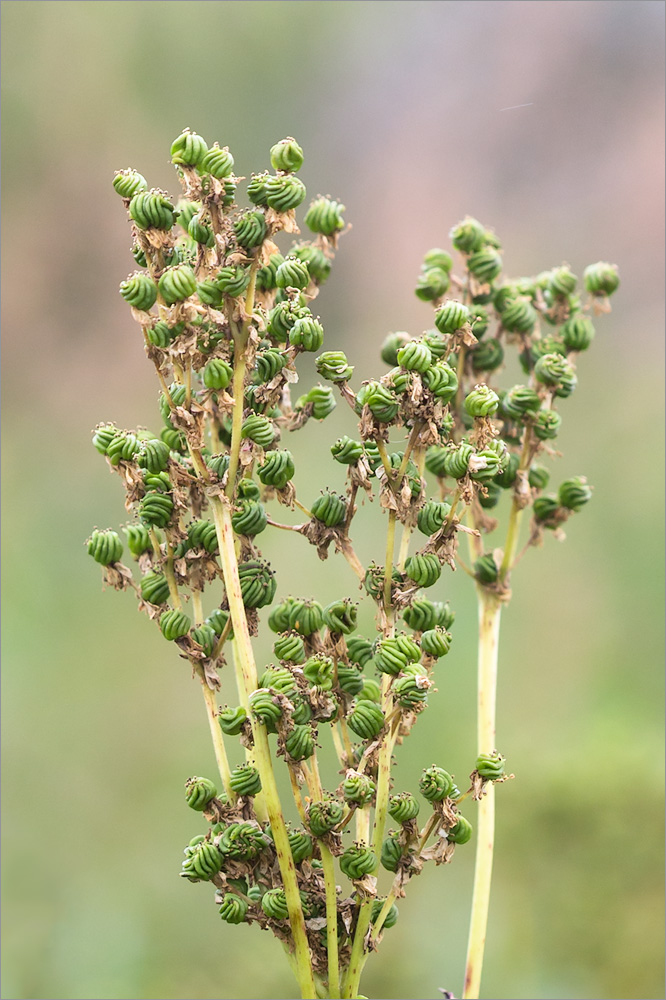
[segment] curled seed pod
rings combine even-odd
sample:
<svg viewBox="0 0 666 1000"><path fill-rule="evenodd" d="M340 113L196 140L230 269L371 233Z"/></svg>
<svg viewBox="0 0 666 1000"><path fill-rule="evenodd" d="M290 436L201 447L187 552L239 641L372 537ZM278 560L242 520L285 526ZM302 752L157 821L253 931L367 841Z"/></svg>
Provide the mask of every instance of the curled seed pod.
<svg viewBox="0 0 666 1000"><path fill-rule="evenodd" d="M274 653L277 659L291 663L300 664L306 660L304 641L300 635L291 633L285 633L278 636L273 646Z"/></svg>
<svg viewBox="0 0 666 1000"><path fill-rule="evenodd" d="M470 311L467 306L456 300L449 300L438 309L435 314L435 324L440 333L453 333L469 322L471 316Z"/></svg>
<svg viewBox="0 0 666 1000"><path fill-rule="evenodd" d="M92 556L94 560L103 565L107 566L119 561L122 555L123 549L123 545L119 536L115 531L107 530L102 531L95 529L88 540L87 545L88 554Z"/></svg>
<svg viewBox="0 0 666 1000"><path fill-rule="evenodd" d="M182 865L181 875L193 881L199 880L208 881L221 870L223 859L222 855L216 846L211 842L204 839L187 848L188 855Z"/></svg>
<svg viewBox="0 0 666 1000"><path fill-rule="evenodd" d="M169 493L173 487L169 476L166 471L154 473L146 471L144 474L143 480L147 491L154 490L163 493Z"/></svg>
<svg viewBox="0 0 666 1000"><path fill-rule="evenodd" d="M267 563L256 560L252 560L247 562L239 564L239 576L242 596L245 607L250 608L261 608L273 602L277 585L274 574Z"/></svg>
<svg viewBox="0 0 666 1000"><path fill-rule="evenodd" d="M450 633L438 625L431 629L424 630L421 636L421 649L430 656L439 658L447 654L450 648L452 638Z"/></svg>
<svg viewBox="0 0 666 1000"><path fill-rule="evenodd" d="M273 696L270 691L264 688L259 688L250 694L249 703L252 715L271 732L275 732L277 724L282 716L282 708L273 700Z"/></svg>
<svg viewBox="0 0 666 1000"><path fill-rule="evenodd" d="M160 433L160 437L168 446L172 452L183 454L187 451L187 441L184 433L172 428L166 427Z"/></svg>
<svg viewBox="0 0 666 1000"><path fill-rule="evenodd" d="M261 790L261 780L258 770L250 764L246 763L238 766L232 770L229 782L231 788L238 794L245 797L257 795Z"/></svg>
<svg viewBox="0 0 666 1000"><path fill-rule="evenodd" d="M373 653L373 645L370 640L359 635L350 637L346 641L347 651L349 659L352 663L357 664L361 669L372 659Z"/></svg>
<svg viewBox="0 0 666 1000"><path fill-rule="evenodd" d="M343 522L346 516L347 510L347 506L345 498L337 494L327 491L318 497L311 506L311 510L313 517L322 522L329 527L337 526Z"/></svg>
<svg viewBox="0 0 666 1000"><path fill-rule="evenodd" d="M207 145L202 137L186 128L174 141L171 147L171 159L173 164L188 166L198 166L208 151Z"/></svg>
<svg viewBox="0 0 666 1000"><path fill-rule="evenodd" d="M504 757L500 754L496 752L489 754L482 754L477 758L476 767L480 777L488 781L496 781L505 773L504 762Z"/></svg>
<svg viewBox="0 0 666 1000"><path fill-rule="evenodd" d="M541 410L537 415L533 428L535 436L540 440L551 440L557 437L561 424L561 417L556 411L550 410Z"/></svg>
<svg viewBox="0 0 666 1000"><path fill-rule="evenodd" d="M136 557L151 549L152 545L147 528L143 525L129 525L123 528L126 538L128 547L131 553Z"/></svg>
<svg viewBox="0 0 666 1000"><path fill-rule="evenodd" d="M383 384L397 394L401 395L411 389L414 383L412 373L400 367L396 367L388 373Z"/></svg>
<svg viewBox="0 0 666 1000"><path fill-rule="evenodd" d="M526 351L521 352L519 359L524 370L528 373L532 371L535 363L543 354L559 354L566 357L567 350L563 341L559 337L551 335L537 339L532 341L530 348Z"/></svg>
<svg viewBox="0 0 666 1000"><path fill-rule="evenodd" d="M203 777L190 777L185 784L185 791L187 803L191 808L197 811L203 811L211 800L217 796L217 789L214 783L208 779Z"/></svg>
<svg viewBox="0 0 666 1000"><path fill-rule="evenodd" d="M116 172L113 178L113 185L115 192L125 199L131 199L135 194L147 190L148 186L147 182L143 176L131 168L127 168Z"/></svg>
<svg viewBox="0 0 666 1000"><path fill-rule="evenodd" d="M578 279L566 265L552 269L549 279L548 288L555 296L562 297L568 296L574 291Z"/></svg>
<svg viewBox="0 0 666 1000"><path fill-rule="evenodd" d="M438 362L425 371L423 380L428 389L439 399L443 402L448 402L454 398L458 389L458 380L456 372L445 362Z"/></svg>
<svg viewBox="0 0 666 1000"><path fill-rule="evenodd" d="M503 309L500 310L502 325L508 332L529 333L537 323L538 315L529 297L524 296L507 299Z"/></svg>
<svg viewBox="0 0 666 1000"><path fill-rule="evenodd" d="M204 383L207 388L217 390L226 389L230 383L233 375L233 370L227 362L221 359L217 358L209 361L205 366L203 372L203 379Z"/></svg>
<svg viewBox="0 0 666 1000"><path fill-rule="evenodd" d="M269 918L277 920L284 920L288 918L288 907L285 892L282 888L277 887L267 891L263 896L261 900L261 907L264 912Z"/></svg>
<svg viewBox="0 0 666 1000"><path fill-rule="evenodd" d="M183 637L188 633L191 626L191 620L188 615L181 611L176 609L172 609L163 613L160 617L159 622L160 628L165 639L171 641Z"/></svg>
<svg viewBox="0 0 666 1000"><path fill-rule="evenodd" d="M330 199L321 197L311 202L305 217L305 223L312 232L321 234L330 237L344 228L344 221L341 214L345 211L345 206Z"/></svg>
<svg viewBox="0 0 666 1000"><path fill-rule="evenodd" d="M340 823L344 814L344 807L340 800L330 797L326 797L322 800L311 802L308 808L307 817L311 832L316 837L322 837Z"/></svg>
<svg viewBox="0 0 666 1000"><path fill-rule="evenodd" d="M202 158L200 165L200 171L203 173L208 173L219 180L226 178L232 173L234 162L233 157L230 153L228 147L220 148L216 142Z"/></svg>
<svg viewBox="0 0 666 1000"><path fill-rule="evenodd" d="M108 447L111 442L120 431L112 424L98 425L93 434L92 443L101 455L106 455Z"/></svg>
<svg viewBox="0 0 666 1000"><path fill-rule="evenodd" d="M458 822L448 831L447 840L452 843L461 844L467 843L471 838L473 830L471 823L464 817L459 814Z"/></svg>
<svg viewBox="0 0 666 1000"><path fill-rule="evenodd" d="M452 243L454 247L463 253L467 254L472 253L480 249L483 244L485 236L485 227L475 219L467 215L464 220L452 228L449 235Z"/></svg>
<svg viewBox="0 0 666 1000"><path fill-rule="evenodd" d="M364 700L380 704L381 702L381 689L379 683L373 678L369 678L363 677L363 689L357 696L356 700L360 702Z"/></svg>
<svg viewBox="0 0 666 1000"><path fill-rule="evenodd" d="M314 754L315 748L315 743L312 728L308 725L296 725L285 741L285 746L288 753L295 761L301 761L309 758Z"/></svg>
<svg viewBox="0 0 666 1000"><path fill-rule="evenodd" d="M304 405L312 404L312 417L321 421L331 414L336 406L336 401L331 387L327 386L317 385L312 388L302 399ZM295 407L298 408L298 402Z"/></svg>
<svg viewBox="0 0 666 1000"><path fill-rule="evenodd" d="M560 503L555 495L539 496L534 500L533 507L533 513L536 521L543 523L547 527L555 527L557 522L556 518L560 511Z"/></svg>
<svg viewBox="0 0 666 1000"><path fill-rule="evenodd" d="M276 274L278 266L283 263L284 259L283 255L278 252L274 252L270 257L267 263L256 271L256 286L259 291L269 291L273 290L277 287L276 280Z"/></svg>
<svg viewBox="0 0 666 1000"><path fill-rule="evenodd" d="M398 364L397 357L398 350L413 339L405 332L388 333L383 343L381 349L381 358L387 365L394 366Z"/></svg>
<svg viewBox="0 0 666 1000"><path fill-rule="evenodd" d="M154 605L159 605L167 602L170 594L168 581L165 576L161 573L150 571L145 574L141 581L140 588L141 596L143 600Z"/></svg>
<svg viewBox="0 0 666 1000"><path fill-rule="evenodd" d="M173 383L169 388L169 395L173 404L175 407L182 406L186 399L187 391L185 386ZM171 427L170 419L171 411L171 404L165 393L160 393L159 404L160 412L164 421L167 426Z"/></svg>
<svg viewBox="0 0 666 1000"><path fill-rule="evenodd" d="M592 490L587 484L585 477L574 477L563 482L560 486L558 492L558 499L561 506L573 511L579 511L592 497Z"/></svg>
<svg viewBox="0 0 666 1000"><path fill-rule="evenodd" d="M249 886L247 893L249 899L254 903L260 903L261 899L263 895L264 891L260 885L256 885L252 886Z"/></svg>
<svg viewBox="0 0 666 1000"><path fill-rule="evenodd" d="M519 420L528 412L534 413L540 408L541 401L537 393L532 389L523 385L516 385L507 391L502 398L500 406L500 412L513 420Z"/></svg>
<svg viewBox="0 0 666 1000"><path fill-rule="evenodd" d="M266 225L263 213L259 211L248 211L243 213L234 225L234 231L238 245L245 249L251 249L260 245L266 237Z"/></svg>
<svg viewBox="0 0 666 1000"><path fill-rule="evenodd" d="M283 213L295 208L303 202L306 196L306 188L302 181L296 176L283 174L267 178L264 184L264 189L268 206L277 212Z"/></svg>
<svg viewBox="0 0 666 1000"><path fill-rule="evenodd" d="M314 850L314 842L311 836L303 830L289 832L288 838L294 862L297 865L308 858L312 857Z"/></svg>
<svg viewBox="0 0 666 1000"><path fill-rule="evenodd" d="M400 835L394 831L390 831L388 835L383 841L381 851L381 863L384 868L392 873L396 873L404 854L404 849L399 839Z"/></svg>
<svg viewBox="0 0 666 1000"><path fill-rule="evenodd" d="M437 607L434 603L424 598L419 598L414 600L412 604L403 610L403 618L406 624L415 631L421 632L432 629L437 625L438 621Z"/></svg>
<svg viewBox="0 0 666 1000"><path fill-rule="evenodd" d="M204 519L193 522L188 529L188 539L192 548L204 548L210 555L218 549L218 543L216 529L214 523Z"/></svg>
<svg viewBox="0 0 666 1000"><path fill-rule="evenodd" d="M487 331L490 321L490 316L487 309L482 305L478 303L474 303L471 307L471 315L470 320L473 332L475 337L480 340Z"/></svg>
<svg viewBox="0 0 666 1000"><path fill-rule="evenodd" d="M322 377L336 383L340 383L348 381L351 377L353 373L353 368L349 366L346 355L341 351L327 351L320 355L315 359L315 363L317 371Z"/></svg>
<svg viewBox="0 0 666 1000"><path fill-rule="evenodd" d="M239 823L233 823L224 828L218 841L218 848L221 854L233 860L246 861L254 860L265 850L269 843L268 838L258 827L248 821ZM245 770L256 771L249 765L241 765L232 772L232 778L237 771ZM233 789L242 795L247 794L237 789Z"/></svg>
<svg viewBox="0 0 666 1000"><path fill-rule="evenodd" d="M490 481L501 471L502 465L502 460L495 450L489 446L475 453L470 460L469 467L469 473L471 478L476 481L485 483Z"/></svg>
<svg viewBox="0 0 666 1000"><path fill-rule="evenodd" d="M440 578L442 569L439 559L435 553L422 553L410 557L406 560L405 567L405 571L410 580L418 585L426 588L432 586Z"/></svg>
<svg viewBox="0 0 666 1000"><path fill-rule="evenodd" d="M346 465L356 464L363 454L363 447L362 443L351 439L347 436L343 436L334 443L331 447L331 452L336 461Z"/></svg>
<svg viewBox="0 0 666 1000"><path fill-rule="evenodd" d="M494 480L490 481L485 481L485 493L480 490L478 498L481 507L485 509L491 509L498 504L502 494L502 487Z"/></svg>
<svg viewBox="0 0 666 1000"><path fill-rule="evenodd" d="M580 352L589 348L594 337L595 331L594 326L590 318L579 313L570 317L563 325L560 332L567 350L571 351Z"/></svg>
<svg viewBox="0 0 666 1000"><path fill-rule="evenodd" d="M234 298L243 294L249 285L250 275L249 269L238 266L229 265L221 268L213 280L216 287L223 294Z"/></svg>
<svg viewBox="0 0 666 1000"><path fill-rule="evenodd" d="M256 379L259 384L264 384L272 380L287 364L289 360L288 356L278 349L274 348L269 348L258 353L255 362Z"/></svg>
<svg viewBox="0 0 666 1000"><path fill-rule="evenodd" d="M481 342L471 351L471 360L472 368L475 373L495 371L502 365L504 358L504 350L500 342L495 339L489 339Z"/></svg>
<svg viewBox="0 0 666 1000"><path fill-rule="evenodd" d="M276 272L276 283L278 288L295 288L301 290L306 288L310 282L310 275L308 269L307 264L294 256L288 256L278 268Z"/></svg>
<svg viewBox="0 0 666 1000"><path fill-rule="evenodd" d="M528 483L532 488L542 490L546 488L550 479L550 472L545 466L538 464L533 464L528 471Z"/></svg>
<svg viewBox="0 0 666 1000"><path fill-rule="evenodd" d="M334 663L331 658L323 654L317 654L308 658L303 665L303 673L309 684L323 691L329 691L333 689L334 673Z"/></svg>
<svg viewBox="0 0 666 1000"><path fill-rule="evenodd" d="M584 271L584 282L586 289L591 295L601 297L609 296L615 292L619 285L620 281L617 265L611 264L607 262L597 262L586 267Z"/></svg>
<svg viewBox="0 0 666 1000"><path fill-rule="evenodd" d="M281 301L269 312L267 320L267 333L275 340L282 342L287 340L291 330L298 320L307 317L313 318L309 308L300 305L295 301ZM323 342L323 328L322 330L322 344Z"/></svg>
<svg viewBox="0 0 666 1000"><path fill-rule="evenodd" d="M203 220L203 213L200 212L193 215L189 223L187 231L190 237L197 243L209 248L215 247L215 236L210 226L206 225Z"/></svg>
<svg viewBox="0 0 666 1000"><path fill-rule="evenodd" d="M364 442L364 450L365 456L372 471L375 472L382 463L379 451L375 442L369 440Z"/></svg>
<svg viewBox="0 0 666 1000"><path fill-rule="evenodd" d="M140 448L141 443L138 437L134 434L122 432L117 432L107 445L106 454L110 462L113 466L117 466L121 460L128 461L132 460Z"/></svg>
<svg viewBox="0 0 666 1000"><path fill-rule="evenodd" d="M230 459L228 454L217 454L219 455L207 456L206 459L206 466L221 480L227 472Z"/></svg>
<svg viewBox="0 0 666 1000"><path fill-rule="evenodd" d="M452 792L454 785L451 775L440 767L434 765L424 770L419 782L419 787L421 792L426 799L431 802L443 801Z"/></svg>
<svg viewBox="0 0 666 1000"><path fill-rule="evenodd" d="M416 643L413 643L413 650L400 643L396 637L389 637L377 641L374 648L374 659L377 669L382 673L397 676L411 662L416 662L420 657L420 650Z"/></svg>
<svg viewBox="0 0 666 1000"><path fill-rule="evenodd" d="M166 269L161 276L158 283L159 292L167 305L171 305L177 302L183 301L195 293L197 288L196 278L193 270L188 264L184 263Z"/></svg>
<svg viewBox="0 0 666 1000"><path fill-rule="evenodd" d="M374 739L384 727L385 717L381 708L374 703L366 700L356 700L352 710L347 717L347 722L350 729L364 740Z"/></svg>
<svg viewBox="0 0 666 1000"><path fill-rule="evenodd" d="M198 201L191 201L187 199L180 199L176 205L177 221L186 234L188 233L189 225L194 216L202 211L202 203Z"/></svg>
<svg viewBox="0 0 666 1000"><path fill-rule="evenodd" d="M275 436L275 426L269 418L260 414L250 414L243 422L241 429L241 437L250 439L262 447L267 448L272 442Z"/></svg>
<svg viewBox="0 0 666 1000"><path fill-rule="evenodd" d="M281 140L270 148L270 158L273 169L291 173L299 170L303 164L304 160L303 150L293 137L288 137Z"/></svg>
<svg viewBox="0 0 666 1000"><path fill-rule="evenodd" d="M349 770L342 784L342 791L345 802L352 805L363 806L371 802L376 794L376 784L367 774Z"/></svg>
<svg viewBox="0 0 666 1000"><path fill-rule="evenodd" d="M374 381L367 384L361 400L357 398L361 406L367 405L375 419L382 423L390 423L396 416L400 407L400 403L393 393L385 386L378 382Z"/></svg>
<svg viewBox="0 0 666 1000"><path fill-rule="evenodd" d="M137 272L120 284L120 294L132 307L143 311L147 311L151 309L155 302L157 297L157 288L151 277L148 274Z"/></svg>
<svg viewBox="0 0 666 1000"><path fill-rule="evenodd" d="M395 902L390 908L384 920L382 929L389 929L395 925L398 919L399 911ZM386 900L381 898L373 900L371 911L371 923L375 923L378 919Z"/></svg>
<svg viewBox="0 0 666 1000"><path fill-rule="evenodd" d="M447 272L451 270L453 263L451 256L445 251L439 248L433 248L424 254L423 263L424 270L435 266Z"/></svg>
<svg viewBox="0 0 666 1000"><path fill-rule="evenodd" d="M265 453L263 464L258 469L258 477L264 485L270 485L280 489L284 488L294 475L295 469L293 458L290 452L286 450L273 450Z"/></svg>
<svg viewBox="0 0 666 1000"><path fill-rule="evenodd" d="M441 268L437 267L429 267L421 272L417 281L415 292L416 296L423 301L435 301L441 298L447 292L450 282L448 272Z"/></svg>
<svg viewBox="0 0 666 1000"><path fill-rule="evenodd" d="M207 657L211 657L215 650L217 643L217 637L215 632L211 626L204 623L197 627L192 629L191 636L194 641L201 646L203 651Z"/></svg>
<svg viewBox="0 0 666 1000"><path fill-rule="evenodd" d="M362 844L354 844L343 852L339 859L341 871L352 880L362 879L367 875L373 873L378 868L378 860L371 849Z"/></svg>
<svg viewBox="0 0 666 1000"><path fill-rule="evenodd" d="M259 687L265 689L272 688L273 690L290 698L297 693L297 686L294 676L290 670L284 667L277 667L271 666L262 675L259 681Z"/></svg>
<svg viewBox="0 0 666 1000"><path fill-rule="evenodd" d="M247 713L244 707L240 706L234 708L227 707L220 711L217 717L221 730L225 735L234 736L238 735L241 731L247 719Z"/></svg>
<svg viewBox="0 0 666 1000"><path fill-rule="evenodd" d="M169 449L167 445L159 439L151 439L141 443L140 449L137 451L135 459L138 465L143 468L154 474L161 472L167 469L169 460Z"/></svg>
<svg viewBox="0 0 666 1000"><path fill-rule="evenodd" d="M238 534L253 537L262 532L267 526L267 517L264 506L260 502L252 500L242 500L231 517L231 522L233 530Z"/></svg>
<svg viewBox="0 0 666 1000"><path fill-rule="evenodd" d="M558 353L550 353L540 356L534 365L534 374L537 380L548 386L557 386L573 374L573 369L571 365L564 356Z"/></svg>
<svg viewBox="0 0 666 1000"><path fill-rule="evenodd" d="M442 359L446 353L449 346L450 339L448 334L444 334L436 329L429 329L423 335L423 339L430 349L434 359Z"/></svg>
<svg viewBox="0 0 666 1000"><path fill-rule="evenodd" d="M290 344L301 349L301 350L314 352L320 349L323 343L324 337L324 332L321 323L309 314L296 319L288 334L288 339Z"/></svg>
<svg viewBox="0 0 666 1000"><path fill-rule="evenodd" d="M248 903L239 896L232 892L224 893L219 910L220 915L227 923L234 924L241 924L245 919L248 908Z"/></svg>
<svg viewBox="0 0 666 1000"><path fill-rule="evenodd" d="M416 818L419 812L420 808L419 804L415 797L409 792L403 792L390 796L388 810L392 818L397 822L402 824L410 821Z"/></svg>
<svg viewBox="0 0 666 1000"><path fill-rule="evenodd" d="M450 629L455 619L455 611L450 606L449 602L435 602L434 604L437 614L437 620L436 624L446 630Z"/></svg>
<svg viewBox="0 0 666 1000"><path fill-rule="evenodd" d="M385 571L384 567L371 563L366 572L364 579L364 586L367 593L376 600L379 601L383 599L385 575ZM392 583L400 583L404 580L402 574L394 567L392 573Z"/></svg>
<svg viewBox="0 0 666 1000"><path fill-rule="evenodd" d="M432 365L432 355L429 347L423 340L415 340L409 342L398 350L397 355L398 364L404 369L423 373Z"/></svg>
<svg viewBox="0 0 666 1000"><path fill-rule="evenodd" d="M141 521L150 526L165 527L170 521L174 507L172 499L169 495L155 491L150 491L144 495L139 505L139 516Z"/></svg>
<svg viewBox="0 0 666 1000"><path fill-rule="evenodd" d="M293 612L300 608L301 603L292 597L288 597L276 605L272 610L268 619L268 625L274 631L279 633L288 631L290 628L290 618Z"/></svg>
<svg viewBox="0 0 666 1000"><path fill-rule="evenodd" d="M431 445L426 451L425 465L427 470L438 477L443 477L447 474L445 465L446 465L447 456L451 453L451 449L438 445ZM470 445L470 455L473 450Z"/></svg>
<svg viewBox="0 0 666 1000"><path fill-rule="evenodd" d="M467 413L473 417L489 417L497 411L499 404L499 398L497 394L485 384L479 384L464 398L464 407Z"/></svg>
<svg viewBox="0 0 666 1000"><path fill-rule="evenodd" d="M303 697L299 695L294 695L291 700L293 707L293 712L291 718L295 725L304 725L312 719L312 710L308 701Z"/></svg>
<svg viewBox="0 0 666 1000"><path fill-rule="evenodd" d="M485 246L471 254L467 261L467 268L478 280L484 283L491 283L498 277L502 270L502 257L494 247L490 246Z"/></svg>
<svg viewBox="0 0 666 1000"><path fill-rule="evenodd" d="M292 247L292 254L307 264L310 277L315 283L320 284L324 283L330 275L332 267L331 262L319 247L306 243Z"/></svg>
<svg viewBox="0 0 666 1000"><path fill-rule="evenodd" d="M460 479L467 473L474 450L472 446L467 442L462 442L457 448L451 449L447 449L442 459L442 463L445 473L455 479Z"/></svg>
<svg viewBox="0 0 666 1000"><path fill-rule="evenodd" d="M450 504L433 500L428 500L419 511L417 521L417 528L425 535L430 536L434 534L442 528L450 512Z"/></svg>
<svg viewBox="0 0 666 1000"><path fill-rule="evenodd" d="M209 624L213 629L218 637L220 636L226 627L230 617L229 611L218 608L212 611L206 620L206 624ZM228 631L229 638L233 638L233 628Z"/></svg>
<svg viewBox="0 0 666 1000"><path fill-rule="evenodd" d="M324 608L323 613L323 622L331 631L347 635L354 631L357 627L357 623L358 605L347 598L346 599L333 602Z"/></svg>
<svg viewBox="0 0 666 1000"><path fill-rule="evenodd" d="M167 231L171 229L175 220L175 208L162 192L155 190L137 192L132 198L129 205L129 215L138 227L143 230L154 228Z"/></svg>
<svg viewBox="0 0 666 1000"><path fill-rule="evenodd" d="M496 582L499 575L499 569L492 553L486 553L474 562L473 567L473 574L476 580L480 583L488 585Z"/></svg>
<svg viewBox="0 0 666 1000"><path fill-rule="evenodd" d="M407 668L407 672L396 679L393 687L394 695L398 704L404 709L413 710L416 706L427 702L428 692L432 684L428 677L425 669L415 664Z"/></svg>

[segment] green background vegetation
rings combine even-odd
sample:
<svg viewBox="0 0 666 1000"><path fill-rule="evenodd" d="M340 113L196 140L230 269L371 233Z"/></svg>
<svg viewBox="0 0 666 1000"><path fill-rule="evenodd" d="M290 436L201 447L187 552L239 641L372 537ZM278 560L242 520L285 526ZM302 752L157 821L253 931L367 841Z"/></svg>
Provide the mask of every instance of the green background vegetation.
<svg viewBox="0 0 666 1000"><path fill-rule="evenodd" d="M359 381L383 370L377 348L389 329L419 333L432 324L429 309L412 295L422 255L468 212L499 232L509 275L537 272L566 260L577 272L599 258L618 262L623 282L611 317L600 319L594 348L579 363L580 388L566 403L554 481L585 473L596 488L593 504L567 524L567 541L530 552L514 575L514 598L503 622L498 740L517 778L499 789L498 849L483 995L498 998L654 998L662 996L662 694L663 4L654 2L110 2L9 2L3 3L4 555L4 998L285 998L294 990L279 947L266 933L221 924L208 888L177 878L183 847L202 822L184 805L183 782L190 774L215 773L203 707L185 665L125 595L101 592L99 573L82 546L91 529L125 523L120 487L90 444L90 430L99 420L158 428L157 386L117 284L133 269L125 214L111 186L112 171L132 164L156 185L176 190L168 146L185 125L232 148L239 174L266 168L270 144L294 133L306 151L303 178L311 195L325 192L345 202L350 223L332 275L317 302L330 346L346 349ZM454 864L416 879L363 983L369 997L436 997L441 986L460 996L473 862L472 846L458 849ZM438 594L457 608L452 653L438 666L438 693L399 757L400 787L413 787L420 768L438 761L464 780L474 760L475 606L469 579L446 572ZM303 540L266 535L265 553L278 570L279 595L312 593L323 601L355 592L355 579L339 558L322 565ZM340 407L322 426L308 426L293 442L300 496L311 503L319 484L341 485L343 472L325 457L339 433L354 433L350 415ZM382 540L366 508L360 556L381 560Z"/></svg>

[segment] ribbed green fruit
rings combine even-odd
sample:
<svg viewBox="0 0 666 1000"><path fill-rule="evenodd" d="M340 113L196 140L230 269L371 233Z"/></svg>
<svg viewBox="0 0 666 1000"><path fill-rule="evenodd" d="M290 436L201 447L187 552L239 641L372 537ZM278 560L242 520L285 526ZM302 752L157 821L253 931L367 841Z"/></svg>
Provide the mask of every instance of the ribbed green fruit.
<svg viewBox="0 0 666 1000"><path fill-rule="evenodd" d="M433 802L442 801L450 794L454 787L454 784L450 774L443 769L433 764L432 766L424 770L419 782L419 787L424 797L429 801Z"/></svg>
<svg viewBox="0 0 666 1000"><path fill-rule="evenodd" d="M255 767L247 763L238 766L232 770L229 784L233 791L244 797L254 796L260 792L262 787L259 772Z"/></svg>
<svg viewBox="0 0 666 1000"><path fill-rule="evenodd" d="M367 875L373 873L378 868L378 860L371 849L362 844L355 844L345 850L339 859L340 868L343 873L353 880L362 879Z"/></svg>
<svg viewBox="0 0 666 1000"><path fill-rule="evenodd" d="M185 785L185 791L187 804L193 809L197 811L203 811L211 800L217 796L217 789L214 783L208 779L203 777L193 777L188 779Z"/></svg>
<svg viewBox="0 0 666 1000"><path fill-rule="evenodd" d="M92 556L94 560L103 565L107 566L120 560L123 550L123 545L119 536L115 531L94 529L88 541L87 546L88 554Z"/></svg>
<svg viewBox="0 0 666 1000"><path fill-rule="evenodd" d="M170 641L183 637L187 634L191 626L191 620L188 615L181 611L176 609L172 609L163 613L160 617L159 622L162 633L165 638Z"/></svg>

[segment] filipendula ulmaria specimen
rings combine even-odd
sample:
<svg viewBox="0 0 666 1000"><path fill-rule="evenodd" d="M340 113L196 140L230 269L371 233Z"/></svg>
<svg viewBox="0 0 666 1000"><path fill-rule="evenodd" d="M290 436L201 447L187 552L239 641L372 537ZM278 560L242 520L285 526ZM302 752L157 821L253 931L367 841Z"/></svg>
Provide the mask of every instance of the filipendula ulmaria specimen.
<svg viewBox="0 0 666 1000"><path fill-rule="evenodd" d="M156 434L99 424L92 441L123 482L133 521L124 528L136 572L121 563L123 543L115 531L94 529L87 544L110 586L135 590L140 607L191 665L203 693L222 789L205 776L187 779L186 801L208 824L187 846L181 876L212 883L222 920L269 927L283 943L303 997L357 998L364 962L398 918L396 902L426 862L447 863L474 832L459 806L467 797L479 802L476 873L464 997L478 997L492 860L494 784L506 780L505 761L495 746L495 695L500 611L510 596L510 574L519 558L588 502L592 493L583 476L571 476L545 495L550 473L538 460L550 456L561 421L559 407L577 386L576 359L594 338L592 316L605 311L618 283L617 268L604 262L585 269L586 302L577 293L578 279L565 264L529 278L503 278L501 246L495 234L468 217L450 232L461 263L457 274L450 253L436 248L425 255L415 294L434 309L431 327L418 337L391 333L380 349L390 371L352 390L353 370L340 350L324 350L315 360L322 382L291 402L299 355L322 350L325 328L310 306L328 275L344 222L344 205L327 197L314 198L303 217L310 236L280 250L277 234L299 234L294 211L307 196L297 173L304 155L295 139L281 140L269 151L273 172L253 173L246 189L252 208L239 209L232 153L186 129L170 149L184 193L174 200L129 168L115 175L114 186L129 213L136 270L121 286L159 379L162 427ZM417 790L392 787L393 754L426 709L441 658L450 650L454 612L442 598L442 570L458 564L474 577L479 603L479 753L463 792L440 763L427 760ZM325 560L331 547L345 558L357 579L357 591L323 607L314 596L281 595L277 575L256 544L273 527L301 534ZM294 486L295 458L281 437L331 413L338 395L359 425L330 446L337 484L301 501ZM388 532L380 563L360 564L350 531L359 496L377 494ZM327 729L339 760L341 779L336 788L322 788L316 753ZM266 625L275 632L275 662L258 669L251 639L258 634L260 608L270 608ZM300 827L288 827L275 782L275 768L287 767ZM487 513L505 490L512 499L503 549L485 542L499 522ZM500 389L495 378L510 347L518 349L525 384ZM239 704L219 707L216 695L229 656L233 663ZM358 591L377 608L375 635L357 634ZM306 514L305 522L285 524L275 518L275 504ZM247 761L231 769L225 743L239 739ZM469 542L471 569L457 553L462 530ZM533 514L522 552L518 534L527 509Z"/></svg>

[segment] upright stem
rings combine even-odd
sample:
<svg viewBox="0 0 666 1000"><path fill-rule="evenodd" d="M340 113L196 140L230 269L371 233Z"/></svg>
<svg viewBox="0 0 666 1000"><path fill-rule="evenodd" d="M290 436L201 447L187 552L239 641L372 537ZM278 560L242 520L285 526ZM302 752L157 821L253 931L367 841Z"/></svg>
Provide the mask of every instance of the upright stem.
<svg viewBox="0 0 666 1000"><path fill-rule="evenodd" d="M230 784L230 768L222 733L218 720L215 693L202 678L202 688L210 730L219 772L227 795L230 801L235 801L236 795Z"/></svg>
<svg viewBox="0 0 666 1000"><path fill-rule="evenodd" d="M475 871L463 1000L478 1000L486 936L494 845L494 784L488 781L483 797L479 801ZM494 594L478 586L479 610L478 687L478 754L491 754L496 748L496 732L495 728L498 651L501 610L501 603Z"/></svg>

